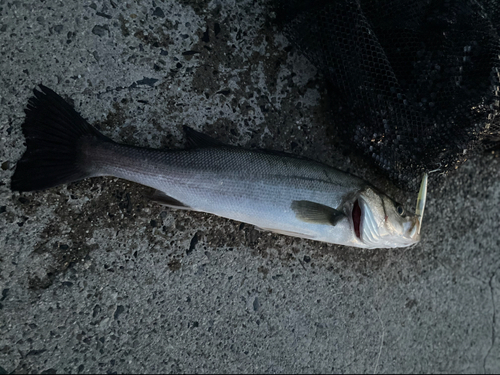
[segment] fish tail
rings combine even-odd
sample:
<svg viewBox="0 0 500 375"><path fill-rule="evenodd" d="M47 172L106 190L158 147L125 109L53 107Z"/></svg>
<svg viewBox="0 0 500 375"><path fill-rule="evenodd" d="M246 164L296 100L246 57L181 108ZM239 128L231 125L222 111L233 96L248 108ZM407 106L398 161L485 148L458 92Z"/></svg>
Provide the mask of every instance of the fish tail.
<svg viewBox="0 0 500 375"><path fill-rule="evenodd" d="M78 114L68 103L52 90L40 84L40 91L34 90L34 97L30 98L26 110L26 119L22 126L22 130L26 140L27 149L18 163L14 174L11 180L11 189L17 191L27 191L40 190L83 179L95 175L85 162L82 148L89 140L112 141L100 133Z"/></svg>

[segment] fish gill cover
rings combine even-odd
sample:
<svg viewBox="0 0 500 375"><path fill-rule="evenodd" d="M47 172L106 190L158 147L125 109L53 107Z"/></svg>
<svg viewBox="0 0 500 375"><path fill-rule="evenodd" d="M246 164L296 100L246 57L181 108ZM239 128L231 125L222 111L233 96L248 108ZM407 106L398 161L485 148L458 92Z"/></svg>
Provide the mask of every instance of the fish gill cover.
<svg viewBox="0 0 500 375"><path fill-rule="evenodd" d="M443 175L457 167L471 155L500 145L499 95L500 91L500 2L493 0L426 1L422 0L274 0L277 19L290 40L324 75L331 85L332 125L339 137L365 154L395 182L400 186L416 190L424 171L440 170L432 176Z"/></svg>

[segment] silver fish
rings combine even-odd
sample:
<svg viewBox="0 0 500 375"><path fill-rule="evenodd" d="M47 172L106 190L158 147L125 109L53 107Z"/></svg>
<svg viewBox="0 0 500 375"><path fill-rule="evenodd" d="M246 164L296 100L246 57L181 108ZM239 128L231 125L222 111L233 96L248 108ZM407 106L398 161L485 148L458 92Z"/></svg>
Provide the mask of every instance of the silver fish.
<svg viewBox="0 0 500 375"><path fill-rule="evenodd" d="M95 176L113 176L136 182L157 189L152 199L170 207L209 213L254 225L264 230L324 242L364 248L386 248L411 246L419 241L425 193L422 187L419 196L418 215L407 214L404 208L363 180L320 163L294 157L290 155L248 150L226 145L185 126L191 148L184 150L158 150L117 144L103 135L85 121L74 109L52 90L42 85L28 103L26 119L22 126L28 148L17 165L11 184L11 189L19 191L39 190Z"/></svg>

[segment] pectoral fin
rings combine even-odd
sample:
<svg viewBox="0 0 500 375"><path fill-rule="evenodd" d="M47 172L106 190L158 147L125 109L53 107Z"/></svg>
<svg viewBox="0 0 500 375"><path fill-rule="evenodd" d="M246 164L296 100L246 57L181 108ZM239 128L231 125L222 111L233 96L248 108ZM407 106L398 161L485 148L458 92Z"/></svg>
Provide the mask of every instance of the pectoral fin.
<svg viewBox="0 0 500 375"><path fill-rule="evenodd" d="M291 209L295 212L297 218L302 221L310 223L321 224L328 224L334 226L345 216L344 212L325 205L305 200L299 201L293 201L291 205Z"/></svg>
<svg viewBox="0 0 500 375"><path fill-rule="evenodd" d="M179 201L158 190L157 189L151 197L152 202L153 201L172 208L178 209L191 210L191 207L190 207Z"/></svg>

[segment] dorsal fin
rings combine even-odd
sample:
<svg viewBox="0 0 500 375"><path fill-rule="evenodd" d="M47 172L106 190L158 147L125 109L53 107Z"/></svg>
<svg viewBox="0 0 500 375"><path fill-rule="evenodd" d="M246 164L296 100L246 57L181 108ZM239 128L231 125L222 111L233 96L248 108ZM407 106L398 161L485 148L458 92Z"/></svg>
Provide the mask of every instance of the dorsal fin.
<svg viewBox="0 0 500 375"><path fill-rule="evenodd" d="M189 147L194 148L200 148L217 147L226 146L225 144L207 135L197 131L188 126L184 125L183 129L186 135Z"/></svg>

